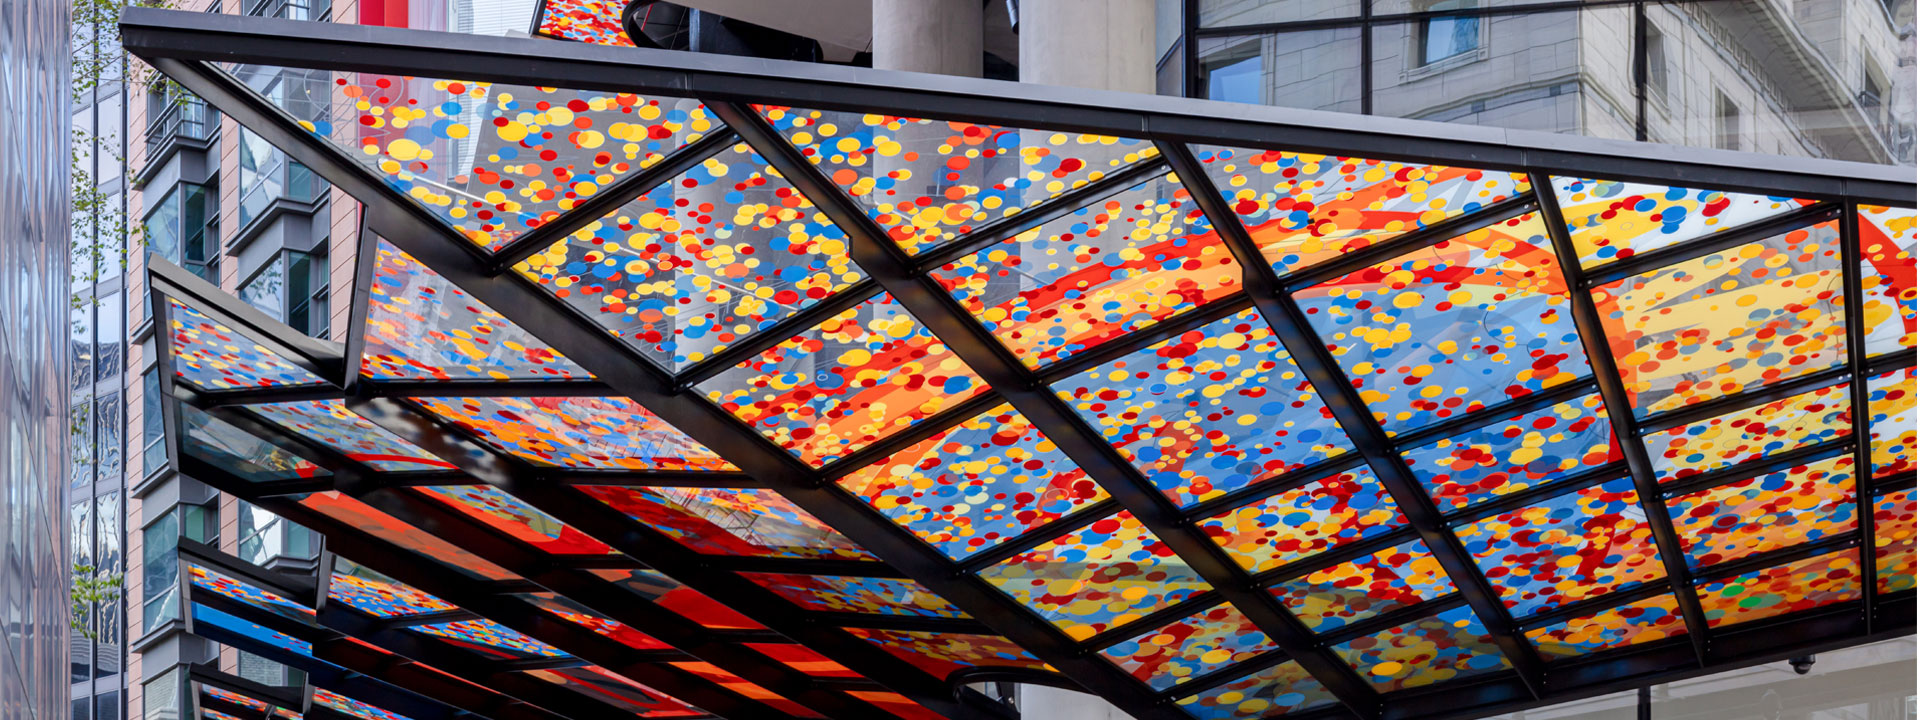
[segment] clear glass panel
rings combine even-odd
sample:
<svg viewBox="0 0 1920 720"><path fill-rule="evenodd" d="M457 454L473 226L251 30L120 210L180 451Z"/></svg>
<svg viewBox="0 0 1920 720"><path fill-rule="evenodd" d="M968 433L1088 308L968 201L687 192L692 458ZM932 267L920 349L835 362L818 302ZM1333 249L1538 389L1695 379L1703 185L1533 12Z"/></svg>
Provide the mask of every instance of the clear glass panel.
<svg viewBox="0 0 1920 720"><path fill-rule="evenodd" d="M1627 7L1592 11L1534 13L1481 17L1439 14L1415 21L1375 25L1372 30L1372 63L1373 113L1378 115L1538 131L1573 133L1632 140L1634 126L1627 43L1632 14ZM1611 65L1626 92L1614 95L1583 91L1582 70L1596 74ZM1472 8L1473 0L1446 0L1422 4L1421 11ZM1603 25L1624 28L1611 35L1580 32L1584 20L1604 18ZM1583 44L1593 46L1583 54Z"/></svg>
<svg viewBox="0 0 1920 720"><path fill-rule="evenodd" d="M330 472L305 459L193 407L176 401L185 432L181 442L182 451L186 454L220 468L243 480L258 482L330 476Z"/></svg>
<svg viewBox="0 0 1920 720"><path fill-rule="evenodd" d="M1360 15L1361 3L1369 0L1197 0L1199 24L1202 28L1226 27L1254 24L1277 23L1352 17Z"/></svg>

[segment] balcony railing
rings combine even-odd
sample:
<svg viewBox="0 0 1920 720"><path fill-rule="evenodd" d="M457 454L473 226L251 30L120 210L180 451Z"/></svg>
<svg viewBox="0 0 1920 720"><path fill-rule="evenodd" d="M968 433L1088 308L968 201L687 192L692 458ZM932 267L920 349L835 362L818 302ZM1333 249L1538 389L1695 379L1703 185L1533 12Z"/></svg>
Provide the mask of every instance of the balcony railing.
<svg viewBox="0 0 1920 720"><path fill-rule="evenodd" d="M242 177L243 185L239 211L239 221L242 232L276 200L285 199L300 203L314 203L328 185L305 166L287 158L276 150L269 159L269 167L257 173L243 171Z"/></svg>
<svg viewBox="0 0 1920 720"><path fill-rule="evenodd" d="M147 145L149 156L153 158L162 147L176 140L203 142L209 140L212 127L210 108L198 98L169 93L161 102L155 103L159 112L153 115L148 122Z"/></svg>
<svg viewBox="0 0 1920 720"><path fill-rule="evenodd" d="M247 13L252 16L269 17L296 20L317 20L325 16L330 8L331 0L253 0L249 5Z"/></svg>

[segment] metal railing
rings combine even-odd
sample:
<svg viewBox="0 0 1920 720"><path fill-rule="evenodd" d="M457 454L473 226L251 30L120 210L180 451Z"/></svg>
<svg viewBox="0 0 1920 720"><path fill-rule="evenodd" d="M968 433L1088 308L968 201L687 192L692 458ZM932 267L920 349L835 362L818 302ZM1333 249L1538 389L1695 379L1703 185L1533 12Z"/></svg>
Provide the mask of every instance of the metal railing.
<svg viewBox="0 0 1920 720"><path fill-rule="evenodd" d="M212 111L203 101L196 97L167 93L162 102L156 103L161 111L151 116L147 131L147 146L150 157L166 144L177 139L200 141L209 140L212 127Z"/></svg>

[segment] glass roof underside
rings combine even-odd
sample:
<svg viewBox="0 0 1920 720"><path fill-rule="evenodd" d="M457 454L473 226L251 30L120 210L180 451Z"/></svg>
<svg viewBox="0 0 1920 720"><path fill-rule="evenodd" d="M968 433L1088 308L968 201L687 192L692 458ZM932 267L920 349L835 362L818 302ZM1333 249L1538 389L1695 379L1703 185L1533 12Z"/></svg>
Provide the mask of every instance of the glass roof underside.
<svg viewBox="0 0 1920 720"><path fill-rule="evenodd" d="M1559 678L1607 658L1647 674L1734 660L1705 651L1707 639L1756 654L1798 640L1784 626L1913 600L1915 210L1841 198L1606 179L1604 169L1469 167L1246 141L1203 144L969 116L964 103L928 119L887 107L810 109L789 99L538 86L282 67L264 54L233 73L297 77L300 91L269 94L323 158L315 172L376 179L360 200L413 220L360 237L361 291L334 377L287 353L290 328L236 317L212 288L162 286L175 467L322 533L338 557L319 593L189 567L199 622L238 644L355 672L356 653L404 655L473 695L640 717L973 717L949 687L983 677L1038 679L1089 689L1139 717L1221 719L1373 711L1465 686L1490 707L1563 690ZM547 6L546 35L616 45L594 2ZM357 717L409 717L335 687L329 709Z"/></svg>

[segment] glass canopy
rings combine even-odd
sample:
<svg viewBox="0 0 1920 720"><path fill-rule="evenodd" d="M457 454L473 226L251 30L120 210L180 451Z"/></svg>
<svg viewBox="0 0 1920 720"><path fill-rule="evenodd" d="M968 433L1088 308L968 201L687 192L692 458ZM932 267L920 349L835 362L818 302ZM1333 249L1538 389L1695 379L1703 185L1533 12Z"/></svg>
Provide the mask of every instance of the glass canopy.
<svg viewBox="0 0 1920 720"><path fill-rule="evenodd" d="M990 680L1049 683L1092 692L1139 718L1421 717L1444 695L1490 715L1626 677L1645 679L1913 629L1915 216L1912 180L1853 181L1836 164L1615 162L1458 140L1409 144L1414 127L1328 134L1293 147L1287 118L1209 123L1212 106L1145 98L1150 114L972 80L915 90L854 70L758 75L719 59L588 48L542 65L552 40L488 40L405 31L278 42L271 22L221 19L240 70L326 78L297 100L260 98L188 49L205 32L200 17L132 10L124 27L129 47L368 206L345 343L316 346L185 273L155 267L173 467L326 536L327 566L303 585L213 554L186 560L196 623L221 641L315 669L312 706L363 719L481 713L511 699L568 717L991 717L1006 711L965 684ZM546 34L615 45L595 3L550 1ZM594 62L632 68L632 87L573 73ZM446 48L446 60L407 65L406 47ZM209 693L211 713L253 706Z"/></svg>

